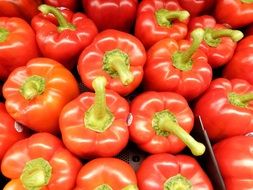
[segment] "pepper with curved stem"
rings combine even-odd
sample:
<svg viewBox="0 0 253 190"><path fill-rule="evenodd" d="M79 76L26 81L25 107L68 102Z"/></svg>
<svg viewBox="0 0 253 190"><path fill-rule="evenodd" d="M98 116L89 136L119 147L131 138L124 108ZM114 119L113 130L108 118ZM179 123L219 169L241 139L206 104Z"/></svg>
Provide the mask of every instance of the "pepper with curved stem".
<svg viewBox="0 0 253 190"><path fill-rule="evenodd" d="M198 156L202 155L205 151L205 147L202 143L198 142L189 134L193 127L194 123L194 118L193 113L186 100L184 97L176 93L170 92L163 92L147 91L134 98L131 104L131 112L133 116L132 122L129 128L131 140L137 144L141 149L147 152L152 154L165 153L170 153L175 154L183 150L187 145L194 155Z"/></svg>
<svg viewBox="0 0 253 190"><path fill-rule="evenodd" d="M229 80L225 78L217 78L211 82L209 89L199 98L195 105L194 112L196 116L200 116L204 126L211 141L217 142L223 139L233 137L233 136L244 135L253 131L253 86L245 80L239 79L235 79Z"/></svg>
<svg viewBox="0 0 253 190"><path fill-rule="evenodd" d="M166 9L160 9L156 11L155 14L157 22L160 26L166 27L170 27L172 25L172 21L178 19L176 20L183 21L189 18L190 15L188 11L170 11Z"/></svg>
<svg viewBox="0 0 253 190"><path fill-rule="evenodd" d="M253 93L249 93L243 94L242 95L238 94L231 92L233 93L229 93L228 95L228 99L231 104L237 106L244 108L246 108L249 102L252 101L253 101Z"/></svg>
<svg viewBox="0 0 253 190"><path fill-rule="evenodd" d="M191 36L193 39L191 46L185 51L181 52L179 51L175 53L172 55L173 65L178 69L183 71L187 71L192 69L192 64L193 64L191 59L193 55L199 47L203 39L204 35L204 30L200 28L198 29L194 29L196 30L192 31Z"/></svg>
<svg viewBox="0 0 253 190"><path fill-rule="evenodd" d="M189 134L176 122L175 118L169 111L165 110L163 110L163 111L155 113L155 116L153 120L157 120L154 122L153 123L153 128L155 123L155 130L158 131L166 132L165 136L167 136L171 134L174 135L184 142L188 147L191 151L193 155L198 156L200 156L204 154L205 150L205 146L201 143L198 142Z"/></svg>
<svg viewBox="0 0 253 190"><path fill-rule="evenodd" d="M55 7L44 4L42 6L41 4L38 8L43 14L47 14L51 13L52 14L56 17L59 24L58 29L60 32L67 29L74 30L76 30L76 27L72 24L67 21L64 17L62 13L56 8Z"/></svg>
<svg viewBox="0 0 253 190"><path fill-rule="evenodd" d="M90 107L88 111L85 112L84 123L85 123L85 127L97 132L103 132L108 128L109 128L112 123L114 119L113 115L110 111L106 104L106 98L105 91L106 81L105 77L98 77L93 80L92 85L95 91L95 97L94 104Z"/></svg>
<svg viewBox="0 0 253 190"><path fill-rule="evenodd" d="M242 39L244 35L243 34L242 32L238 30L226 29L216 29L206 28L205 30L204 39L207 44L212 47L216 47L221 43L221 39L219 38L225 37L229 37L235 42L237 42Z"/></svg>
<svg viewBox="0 0 253 190"><path fill-rule="evenodd" d="M108 51L104 54L103 59L103 68L107 73L113 77L115 77L119 76L122 83L122 84L126 86L133 82L134 78L134 77L131 71L130 72L129 60L129 56L125 53L119 49L113 49L115 50Z"/></svg>

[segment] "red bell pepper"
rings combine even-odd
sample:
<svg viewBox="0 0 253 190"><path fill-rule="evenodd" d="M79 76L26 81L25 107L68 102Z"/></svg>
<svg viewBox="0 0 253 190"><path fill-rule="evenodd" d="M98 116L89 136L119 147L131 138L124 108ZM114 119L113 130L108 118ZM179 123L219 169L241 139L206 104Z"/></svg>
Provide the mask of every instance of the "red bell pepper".
<svg viewBox="0 0 253 190"><path fill-rule="evenodd" d="M29 23L33 16L35 16L39 12L37 8L42 2L42 0L0 0L0 17L19 17L24 19L28 21Z"/></svg>
<svg viewBox="0 0 253 190"><path fill-rule="evenodd" d="M253 22L253 1L251 0L217 0L216 3L215 10L214 14L219 23L229 24L232 28L237 28L245 26Z"/></svg>
<svg viewBox="0 0 253 190"><path fill-rule="evenodd" d="M199 17L195 17L191 19L188 25L188 28L189 32L190 32L197 28L202 28L205 30L204 39L200 45L200 49L206 54L208 58L208 63L213 67L211 68L216 68L222 66L227 63L232 57L237 44L236 42L237 42L243 38L243 34L242 32L238 30L234 30L227 28L223 25L219 24L217 24L214 17L208 15L204 15Z"/></svg>
<svg viewBox="0 0 253 190"><path fill-rule="evenodd" d="M191 100L197 97L205 91L208 87L211 81L212 77L212 68L208 63L206 55L202 51L198 49L200 45L204 35L204 29L195 29L191 34L193 40L191 46L189 41L183 40L178 42L174 40L169 38L162 40L154 45L148 52L147 56L148 58L144 70L144 84L145 88L149 90L162 91L171 91L176 92L184 96L187 100Z"/></svg>
<svg viewBox="0 0 253 190"><path fill-rule="evenodd" d="M253 164L253 138L249 136L237 136L235 137L229 138L219 142L219 143L215 144L213 148L215 156L217 161L226 186L226 190L249 190L253 188L253 170L252 172Z"/></svg>
<svg viewBox="0 0 253 190"><path fill-rule="evenodd" d="M19 141L12 146L7 152L2 160L1 169L2 174L12 180L5 186L4 190L32 190L36 189L49 190L69 190L75 187L76 178L79 171L81 167L81 162L76 158L65 148L60 140L56 137L48 133L37 133L26 139Z"/></svg>
<svg viewBox="0 0 253 190"><path fill-rule="evenodd" d="M130 165L123 161L119 159L115 158L98 158L89 162L82 167L78 175L77 180L77 185L74 190L111 190L138 190L137 185L137 181L135 173L133 169Z"/></svg>
<svg viewBox="0 0 253 190"><path fill-rule="evenodd" d="M105 76L108 82L106 88L110 89L124 96L129 94L137 88L141 82L143 77L143 67L145 63L146 59L146 53L144 48L141 42L136 38L130 34L114 30L106 30L97 35L92 44L87 47L82 53L79 58L78 64L77 66L78 72L81 77L82 81L88 88L92 89L92 81L98 76Z"/></svg>
<svg viewBox="0 0 253 190"><path fill-rule="evenodd" d="M147 49L157 42L165 38L171 38L177 40L181 40L186 36L187 32L187 28L188 18L190 15L189 13L181 8L177 0L143 0L140 4L138 8L137 17L135 27L135 36L139 38L143 43L146 48Z"/></svg>
<svg viewBox="0 0 253 190"><path fill-rule="evenodd" d="M4 103L0 103L0 116L1 114L0 121L0 163L6 151L16 142L27 137L29 135L28 130L16 122L15 121L6 111Z"/></svg>
<svg viewBox="0 0 253 190"><path fill-rule="evenodd" d="M133 120L131 124L129 129L130 135L131 140L135 142L139 147L145 151L153 154L160 153L171 153L175 154L179 152L184 149L186 145L189 147L194 155L198 156L203 154L205 150L205 146L200 143L195 141L188 133L192 130L194 122L194 118L193 113L190 108L186 100L180 95L175 93L169 92L145 92L135 97L131 105L131 112L133 116Z"/></svg>
<svg viewBox="0 0 253 190"><path fill-rule="evenodd" d="M52 6L57 7L65 7L73 11L75 11L77 8L78 4L78 0L44 0L44 4L45 3Z"/></svg>
<svg viewBox="0 0 253 190"><path fill-rule="evenodd" d="M66 147L72 152L82 158L105 157L111 157L116 155L128 144L129 135L127 123L127 119L129 112L129 105L126 100L113 91L105 90L106 80L104 77L98 77L92 82L95 93L85 92L65 106L61 114L59 122L63 141Z"/></svg>
<svg viewBox="0 0 253 190"><path fill-rule="evenodd" d="M51 58L59 62L69 69L71 69L77 64L77 60L80 54L84 48L90 44L97 33L97 29L94 23L87 17L82 13L74 13L67 9L60 10L54 7L45 4L38 7L43 14L36 15L32 20L32 26L36 33L36 39L41 52L45 58L46 57ZM49 13L54 15L57 20L58 25L51 21L51 15L47 16Z"/></svg>
<svg viewBox="0 0 253 190"><path fill-rule="evenodd" d="M224 78L220 78L213 80L209 88L201 98L197 101L194 112L196 116L200 115L204 126L208 133L209 137L212 141L216 141L233 136L246 134L247 133L253 131L253 86L248 83L247 81L239 79L234 79L230 81Z"/></svg>
<svg viewBox="0 0 253 190"><path fill-rule="evenodd" d="M138 2L137 0L104 0L82 0L82 4L84 10L88 16L90 18L94 21L100 32L101 31L108 29L114 29L129 32L133 24L135 19Z"/></svg>
<svg viewBox="0 0 253 190"><path fill-rule="evenodd" d="M225 67L223 71L223 75L224 77L229 79L238 78L246 80L253 85L253 73L252 75L253 69L253 58L252 60L253 54L253 35L252 35L245 38L238 43L237 48L234 55L231 60Z"/></svg>
<svg viewBox="0 0 253 190"><path fill-rule="evenodd" d="M16 18L0 17L0 80L6 80L11 71L18 67L26 64L29 60L38 56L39 55L34 32L28 23L24 20L20 18Z"/></svg>
<svg viewBox="0 0 253 190"><path fill-rule="evenodd" d="M178 0L183 9L188 10L192 18L193 17L200 15L201 15L213 8L214 2L216 0Z"/></svg>
<svg viewBox="0 0 253 190"><path fill-rule="evenodd" d="M41 132L48 132L55 133L59 131L59 126L58 121L60 113L66 103L78 96L79 92L78 85L73 75L64 67L59 63L51 59L45 58L36 58L29 61L26 66L20 67L14 70L10 75L3 87L3 95L6 100L6 108L9 114L17 121L33 130Z"/></svg>
<svg viewBox="0 0 253 190"><path fill-rule="evenodd" d="M157 155L152 155L148 157L141 163L140 167L137 172L137 177L138 183L140 190L180 190L178 189L185 190L213 190L212 184L207 176L201 167L195 159L189 156L185 155L176 155L176 156L169 154L155 154Z"/></svg>

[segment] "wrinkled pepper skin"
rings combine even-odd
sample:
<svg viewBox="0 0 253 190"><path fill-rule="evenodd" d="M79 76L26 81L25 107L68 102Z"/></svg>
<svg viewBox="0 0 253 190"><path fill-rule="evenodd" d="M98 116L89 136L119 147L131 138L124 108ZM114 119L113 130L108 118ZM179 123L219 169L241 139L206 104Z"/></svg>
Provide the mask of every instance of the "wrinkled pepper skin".
<svg viewBox="0 0 253 190"><path fill-rule="evenodd" d="M225 184L227 190L247 190L252 189L253 185L253 173L251 168L253 167L253 151L252 153L253 145L253 140L252 136L238 136L234 137L228 138L219 142L213 146L213 150Z"/></svg>
<svg viewBox="0 0 253 190"><path fill-rule="evenodd" d="M116 155L128 144L129 134L127 123L127 119L129 112L129 105L126 100L115 92L110 90L105 90L105 78L99 77L93 81L96 81L94 85L95 93L87 92L82 93L79 97L70 102L63 108L59 121L63 142L68 149L76 155L82 158L88 159L96 157L111 157Z"/></svg>
<svg viewBox="0 0 253 190"><path fill-rule="evenodd" d="M46 132L55 133L59 132L59 124L58 122L61 110L71 100L78 96L79 92L78 85L72 73L59 63L49 58L34 58L29 61L26 66L20 67L14 70L10 75L3 87L3 95L6 100L6 108L9 114L18 122L37 132Z"/></svg>
<svg viewBox="0 0 253 190"><path fill-rule="evenodd" d="M188 133L192 130L194 122L194 118L193 113L188 104L186 100L180 95L175 93L169 92L157 92L151 91L149 92L144 92L136 97L134 99L131 104L131 113L133 117L132 123L129 128L131 140L137 144L141 149L147 152L152 154L163 153L170 153L175 154L179 152L184 149L187 145L195 155L195 152L201 151L198 143L193 144L189 143L189 135ZM184 132L183 135L182 128Z"/></svg>
<svg viewBox="0 0 253 190"><path fill-rule="evenodd" d="M127 32L129 32L133 25L135 18L138 4L138 0L86 0L82 0L83 9L88 16L90 18L94 21L99 31L102 31L108 29L113 29L122 31Z"/></svg>
<svg viewBox="0 0 253 190"><path fill-rule="evenodd" d="M78 3L79 0L44 0L44 4L45 3L52 6L57 7L65 7L73 11L75 11L77 9Z"/></svg>
<svg viewBox="0 0 253 190"><path fill-rule="evenodd" d="M212 69L208 62L207 57L204 52L199 49L198 48L204 33L203 29L196 29L194 35L194 42L190 45L191 42L186 40L176 41L170 38L164 39L160 41L150 48L147 54L147 61L144 68L144 88L148 90L161 91L159 92L166 91L175 92L182 95L189 101L199 96L207 89L210 84L212 77Z"/></svg>
<svg viewBox="0 0 253 190"><path fill-rule="evenodd" d="M199 15L203 14L208 11L213 7L215 0L178 0L183 9L187 10L190 14L192 18Z"/></svg>
<svg viewBox="0 0 253 190"><path fill-rule="evenodd" d="M218 141L226 138L238 135L243 135L252 131L253 131L253 86L248 83L247 81L239 79L228 80L224 78L219 78L214 80L213 80L208 90L204 94L197 102L195 107L194 112L196 116L201 116L202 121L211 141Z"/></svg>
<svg viewBox="0 0 253 190"><path fill-rule="evenodd" d="M104 76L108 80L106 88L114 91L118 93L123 96L127 95L134 91L140 84L142 80L143 76L143 67L145 63L146 59L146 53L145 49L140 41L135 37L127 33L115 30L105 30L97 35L92 43L88 47L84 49L79 58L77 68L82 81L84 85L91 89L92 89L92 81L98 76Z"/></svg>
<svg viewBox="0 0 253 190"><path fill-rule="evenodd" d="M213 68L217 68L222 66L229 62L233 55L237 44L237 41L241 40L243 38L243 34L241 31L237 30L232 30L220 24L217 24L215 18L211 16L207 15L203 15L201 16L192 18L189 22L188 27L188 29L189 33L195 29L198 28L203 28L205 31L204 39L200 45L200 49L206 54L208 58L208 62L212 67Z"/></svg>
<svg viewBox="0 0 253 190"><path fill-rule="evenodd" d="M219 23L223 24L227 24L233 28L237 28L245 26L253 22L253 2L250 0L217 0L214 13L215 17Z"/></svg>
<svg viewBox="0 0 253 190"><path fill-rule="evenodd" d="M73 190L87 190L102 189L125 190L137 190L137 179L135 173L133 169L130 165L123 161L119 159L115 158L97 158L90 161L83 166L80 171L77 178L77 185L75 189Z"/></svg>
<svg viewBox="0 0 253 190"><path fill-rule="evenodd" d="M137 172L137 177L139 188L141 190L162 190L167 189L171 190L180 189L205 190L213 190L212 185L208 177L195 159L187 155L176 155L176 156L169 154L158 154L149 156L141 163L140 167Z"/></svg>
<svg viewBox="0 0 253 190"><path fill-rule="evenodd" d="M6 110L4 103L0 103L0 135L0 163L6 151L16 142L27 137L28 137L29 133L27 129L16 122L15 121L8 113Z"/></svg>
<svg viewBox="0 0 253 190"><path fill-rule="evenodd" d="M225 67L223 70L223 77L230 79L237 78L243 79L246 80L253 85L253 74L252 76L253 68L253 59L252 61L253 53L253 35L251 35L246 37L238 43L237 47L233 56L231 60Z"/></svg>
<svg viewBox="0 0 253 190"><path fill-rule="evenodd" d="M88 18L85 14L81 13L74 13L66 8L58 9L54 7L45 5L41 5L39 8L42 13L35 16L32 20L32 26L35 31L36 35L36 40L40 50L44 57L50 58L55 60L59 62L69 69L72 69L77 63L78 58L83 49L89 45L97 34L97 29L93 21ZM56 17L52 22L52 13ZM61 16L57 15L60 14Z"/></svg>
<svg viewBox="0 0 253 190"><path fill-rule="evenodd" d="M33 30L29 24L24 20L20 18L12 17L0 17L0 80L6 80L9 74L16 68L20 66L26 65L29 60L38 56L39 54L38 48L36 43L35 34Z"/></svg>
<svg viewBox="0 0 253 190"><path fill-rule="evenodd" d="M5 187L4 190L23 190L37 188L44 190L72 190L75 186L76 178L81 167L81 162L68 151L62 144L61 140L51 134L47 133L37 133L26 139L19 141L12 146L7 152L4 157L2 161L1 167L1 171L5 177L12 179Z"/></svg>
<svg viewBox="0 0 253 190"><path fill-rule="evenodd" d="M0 17L19 17L24 19L29 22L31 21L32 17L36 15L39 12L37 8L42 2L42 0L0 0Z"/></svg>
<svg viewBox="0 0 253 190"><path fill-rule="evenodd" d="M183 10L180 6L177 0L143 0L140 4L138 8L135 27L135 36L141 40L144 45L146 49L149 49L152 45L161 40L167 38L171 38L175 40L179 40L184 39L187 33L187 29L188 17L190 16L188 12ZM176 13L174 12L179 11Z"/></svg>

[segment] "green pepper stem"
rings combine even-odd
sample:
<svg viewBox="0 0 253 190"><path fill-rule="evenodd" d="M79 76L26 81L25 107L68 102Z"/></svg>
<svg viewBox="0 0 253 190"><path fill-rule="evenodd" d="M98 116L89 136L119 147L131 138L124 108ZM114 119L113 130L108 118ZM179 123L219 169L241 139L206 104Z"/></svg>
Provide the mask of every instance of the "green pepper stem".
<svg viewBox="0 0 253 190"><path fill-rule="evenodd" d="M172 25L172 20L176 20L176 19L182 22L183 21L189 18L190 15L188 11L170 11L166 9L160 9L155 12L156 19L159 26L168 27Z"/></svg>
<svg viewBox="0 0 253 190"><path fill-rule="evenodd" d="M48 184L52 174L52 168L47 160L46 160L42 158L38 158L27 162L24 168L20 177L20 179L22 183L26 190L39 190L44 186L45 186Z"/></svg>
<svg viewBox="0 0 253 190"><path fill-rule="evenodd" d="M138 189L137 185L132 184L130 185L129 185L122 189L123 190L138 190Z"/></svg>
<svg viewBox="0 0 253 190"><path fill-rule="evenodd" d="M101 184L103 185L100 185L93 190L113 190L110 186L106 184Z"/></svg>
<svg viewBox="0 0 253 190"><path fill-rule="evenodd" d="M244 35L243 34L242 32L238 30L226 29L221 29L219 30L213 30L213 32L211 34L212 38L217 39L217 38L226 37L231 37L232 40L236 42L242 39Z"/></svg>
<svg viewBox="0 0 253 190"><path fill-rule="evenodd" d="M58 30L61 31L68 29L73 30L77 29L76 28L74 25L68 22L60 11L55 7L44 4L43 4L38 7L38 9L44 14L49 14L49 13L53 14L56 18L59 24Z"/></svg>
<svg viewBox="0 0 253 190"><path fill-rule="evenodd" d="M229 37L235 42L236 42L242 39L244 35L243 34L242 32L238 30L226 29L218 29L206 28L205 31L204 39L207 44L212 47L216 47L220 44L221 40L220 38L225 37Z"/></svg>
<svg viewBox="0 0 253 190"><path fill-rule="evenodd" d="M191 181L186 178L180 174L178 174L176 175L171 177L167 180L166 181L164 184L164 188L162 189L167 190L190 190L192 189L192 185Z"/></svg>
<svg viewBox="0 0 253 190"><path fill-rule="evenodd" d="M40 76L36 75L35 75L26 79L22 86L21 87L20 92L25 99L27 100L31 100L35 98L37 96L41 94L45 91L45 83L46 83L44 78Z"/></svg>
<svg viewBox="0 0 253 190"><path fill-rule="evenodd" d="M93 80L92 85L95 91L95 96L94 103L85 114L84 120L85 124L85 127L97 132L103 132L110 126L113 121L114 117L112 113L110 111L106 104L106 95L105 91L106 81L105 77L98 77Z"/></svg>
<svg viewBox="0 0 253 190"><path fill-rule="evenodd" d="M192 66L192 62L191 59L193 55L199 47L203 39L205 33L203 29L199 28L192 31L191 36L193 40L191 46L185 51L181 52L177 52L172 55L173 65L178 69L183 70L181 71L186 71L191 70Z"/></svg>
<svg viewBox="0 0 253 190"><path fill-rule="evenodd" d="M253 101L253 93L246 93L248 94L240 95L239 98L241 101L242 102L247 103L251 101Z"/></svg>
<svg viewBox="0 0 253 190"><path fill-rule="evenodd" d="M128 85L133 82L134 78L133 74L132 73L128 68L126 64L124 64L124 62L120 59L114 59L114 62L112 63L112 67L119 75L121 81L123 85Z"/></svg>
<svg viewBox="0 0 253 190"><path fill-rule="evenodd" d="M98 119L98 120L105 117L107 108L106 104L105 89L106 83L106 79L103 77L97 77L92 83L93 89L94 89L96 94L95 96L95 100L93 105L94 107L94 111L96 119Z"/></svg>
<svg viewBox="0 0 253 190"><path fill-rule="evenodd" d="M160 118L159 125L160 129L168 132L171 133L176 136L186 144L191 151L193 155L198 156L202 155L205 151L205 146L201 143L198 142L189 134L180 126L170 118L168 117L163 117L165 118Z"/></svg>
<svg viewBox="0 0 253 190"><path fill-rule="evenodd" d="M0 42L5 42L7 39L8 38L9 32L8 30L4 28L0 28Z"/></svg>
<svg viewBox="0 0 253 190"><path fill-rule="evenodd" d="M253 93L242 94L242 95L234 93L234 92L228 94L228 99L231 104L235 106L246 108L249 102L252 101L253 101Z"/></svg>
<svg viewBox="0 0 253 190"><path fill-rule="evenodd" d="M110 76L115 77L119 76L120 80L121 80L122 84L126 86L133 82L134 78L133 74L130 70L129 56L126 53L119 49L114 49L110 51L108 51L104 54L103 61L103 70L105 70Z"/></svg>
<svg viewBox="0 0 253 190"><path fill-rule="evenodd" d="M242 3L253 3L253 0L241 0Z"/></svg>

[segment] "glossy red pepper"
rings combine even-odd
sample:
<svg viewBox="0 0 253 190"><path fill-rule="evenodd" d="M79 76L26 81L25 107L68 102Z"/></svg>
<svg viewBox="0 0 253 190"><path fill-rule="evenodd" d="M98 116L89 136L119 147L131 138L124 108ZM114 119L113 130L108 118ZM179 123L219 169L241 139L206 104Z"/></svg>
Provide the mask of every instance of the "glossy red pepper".
<svg viewBox="0 0 253 190"><path fill-rule="evenodd" d="M72 190L75 186L76 178L79 171L81 167L81 162L75 157L65 148L60 140L56 137L48 133L37 133L26 139L19 141L12 146L7 152L4 157L2 161L1 167L1 171L5 177L12 179L5 187L4 190L30 190L34 189L51 190Z"/></svg>
<svg viewBox="0 0 253 190"><path fill-rule="evenodd" d="M149 156L141 163L140 167L137 172L137 177L139 188L141 190L174 190L178 189L187 190L213 190L212 185L208 177L195 159L187 155L176 155L176 156L169 154L158 154Z"/></svg>
<svg viewBox="0 0 253 190"><path fill-rule="evenodd" d="M231 26L233 28L237 28L245 26L253 22L253 1L251 0L217 0L216 3L215 10L214 14L219 23L227 24Z"/></svg>
<svg viewBox="0 0 253 190"><path fill-rule="evenodd" d="M38 56L39 55L34 32L28 23L24 20L20 18L10 17L0 17L0 80L6 80L11 71L18 67L26 64L29 60Z"/></svg>
<svg viewBox="0 0 253 190"><path fill-rule="evenodd" d="M119 30L127 32L129 32L133 24L135 19L138 2L137 0L86 0L82 0L82 4L84 10L88 16L90 18L94 21L100 32L101 31L108 29L112 29Z"/></svg>
<svg viewBox="0 0 253 190"><path fill-rule="evenodd" d="M40 132L46 132L55 133L59 132L59 125L58 121L61 111L65 104L66 104L73 99L78 96L79 92L78 85L72 73L59 63L49 58L34 58L28 62L26 66L20 67L14 70L10 75L3 87L3 95L6 100L6 108L9 114L17 121L31 129Z"/></svg>
<svg viewBox="0 0 253 190"><path fill-rule="evenodd" d="M238 78L246 80L253 85L253 74L252 76L253 68L253 58L252 60L253 54L253 35L250 35L242 40L238 43L237 48L231 60L225 67L223 71L223 75L224 77L229 79Z"/></svg>
<svg viewBox="0 0 253 190"><path fill-rule="evenodd" d="M135 142L139 147L145 151L153 154L160 153L166 153L166 152L175 154L179 152L184 149L186 145L189 147L194 155L198 156L203 154L205 150L205 146L202 144L195 141L188 133L192 130L194 122L194 118L193 113L190 108L186 100L180 95L175 93L169 92L155 92L151 91L149 92L145 92L138 96L133 99L131 106L131 113L133 117L132 123L129 128L131 140Z"/></svg>
<svg viewBox="0 0 253 190"><path fill-rule="evenodd" d="M213 80L209 88L201 98L197 101L194 112L196 116L200 115L204 126L207 132L209 137L212 141L216 141L233 136L246 134L247 133L253 131L253 86L248 83L247 81L238 79L234 79L230 81L224 78L220 78Z"/></svg>
<svg viewBox="0 0 253 190"><path fill-rule="evenodd" d="M84 158L103 157L111 157L116 155L128 144L129 135L127 123L127 119L129 112L129 105L126 100L113 91L105 90L106 80L104 77L98 77L92 82L95 93L86 92L67 104L62 111L59 122L63 141L66 147L71 151L80 157Z"/></svg>
<svg viewBox="0 0 253 190"><path fill-rule="evenodd" d="M191 17L195 17L196 16L201 15L208 11L213 7L215 0L178 0L181 6L190 13Z"/></svg>
<svg viewBox="0 0 253 190"><path fill-rule="evenodd" d="M24 19L30 22L30 21L34 15L35 16L39 12L37 8L42 2L42 0L0 0L0 17L19 17Z"/></svg>
<svg viewBox="0 0 253 190"><path fill-rule="evenodd" d="M177 0L144 0L139 4L137 15L135 27L135 36L139 38L143 43L146 48L147 49L157 42L165 38L171 38L177 40L184 39L187 33L187 28L188 18L190 15L189 13L181 8Z"/></svg>
<svg viewBox="0 0 253 190"><path fill-rule="evenodd" d="M65 7L73 11L75 11L77 9L78 5L78 0L44 0L44 4L45 3L52 6L57 7Z"/></svg>
<svg viewBox="0 0 253 190"><path fill-rule="evenodd" d="M27 129L21 125L16 122L15 121L7 112L5 107L4 103L0 103L0 116L1 114L0 121L0 163L6 151L16 142L27 137L28 137L29 134Z"/></svg>
<svg viewBox="0 0 253 190"><path fill-rule="evenodd" d="M87 17L82 13L74 13L69 10L65 9L60 10L54 7L50 6L44 4L44 5L39 6L39 10L43 13L36 16L32 19L32 26L36 33L36 39L41 52L44 56L55 60L59 62L69 69L71 69L77 64L77 60L80 54L84 48L90 44L97 33L97 29L94 23ZM49 13L54 15L58 22L58 25L51 21L52 17L46 18Z"/></svg>
<svg viewBox="0 0 253 190"><path fill-rule="evenodd" d="M227 28L223 25L219 24L217 24L215 18L211 16L207 15L202 15L204 16L195 17L191 19L188 25L188 31L190 32L197 28L203 28L205 31L204 38L200 46L200 49L207 55L208 59L208 63L214 68L220 67L227 63L232 57L238 41L242 39L243 38L243 34L242 32L238 30L234 30Z"/></svg>
<svg viewBox="0 0 253 190"><path fill-rule="evenodd" d="M252 170L253 166L253 136L237 136L235 137L229 138L219 142L219 143L215 144L213 148L216 159L224 181L225 182L226 190L249 190L253 188L253 174Z"/></svg>
<svg viewBox="0 0 253 190"><path fill-rule="evenodd" d="M127 33L122 32L114 30L107 30L98 34L95 38L92 44L87 47L82 53L79 58L77 69L82 81L88 88L92 89L92 81L98 76L105 76L108 82L106 88L110 89L124 96L129 94L137 88L141 82L143 77L143 67L145 63L146 59L146 53L144 48L141 42L135 37Z"/></svg>
<svg viewBox="0 0 253 190"><path fill-rule="evenodd" d="M137 185L137 181L135 173L133 169L130 165L123 161L119 159L115 158L98 158L94 159L83 166L80 171L77 178L77 184L75 190L112 190L138 190Z"/></svg>
<svg viewBox="0 0 253 190"><path fill-rule="evenodd" d="M208 87L211 81L212 77L212 68L208 63L206 55L202 51L198 49L204 35L204 29L195 29L191 34L193 40L191 45L188 44L191 42L184 40L178 42L174 40L169 38L162 40L154 45L148 52L147 56L148 58L144 70L144 84L145 88L149 90L162 91L171 91L176 92L184 96L187 100L191 100L197 97L203 93Z"/></svg>

